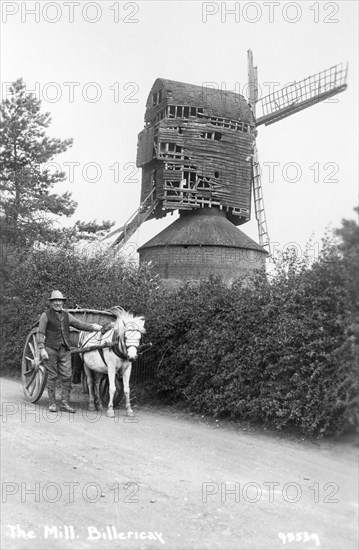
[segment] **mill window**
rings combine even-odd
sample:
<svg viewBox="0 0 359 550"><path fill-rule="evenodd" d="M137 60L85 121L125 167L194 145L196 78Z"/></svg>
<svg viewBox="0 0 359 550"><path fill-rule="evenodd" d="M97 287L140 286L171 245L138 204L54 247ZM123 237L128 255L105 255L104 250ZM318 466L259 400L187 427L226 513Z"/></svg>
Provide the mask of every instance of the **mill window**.
<svg viewBox="0 0 359 550"><path fill-rule="evenodd" d="M221 140L222 136L223 135L219 132L202 132L200 135L201 138L209 139L213 140L217 140L217 141Z"/></svg>
<svg viewBox="0 0 359 550"><path fill-rule="evenodd" d="M162 90L157 91L159 92L154 92L152 98L152 106L155 106L159 104L162 100Z"/></svg>

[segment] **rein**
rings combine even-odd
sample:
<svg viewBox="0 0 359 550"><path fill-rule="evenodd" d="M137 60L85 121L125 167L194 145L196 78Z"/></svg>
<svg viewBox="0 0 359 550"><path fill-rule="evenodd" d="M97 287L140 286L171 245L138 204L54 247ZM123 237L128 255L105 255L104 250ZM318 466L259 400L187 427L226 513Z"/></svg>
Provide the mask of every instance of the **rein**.
<svg viewBox="0 0 359 550"><path fill-rule="evenodd" d="M128 359L128 355L126 355L120 350L119 345L116 345L117 343L114 339L116 333L115 329L114 331L113 338L111 342L112 343L108 343L107 347L117 356L122 360L126 360ZM108 366L104 356L103 349L104 348L98 348L98 350L102 360L108 369Z"/></svg>
<svg viewBox="0 0 359 550"><path fill-rule="evenodd" d="M79 354L83 354L92 351L96 351L100 349L109 348L111 348L115 345L111 342L107 342L102 344L83 347L76 347L70 348L70 351L72 355ZM142 355L144 353L150 348L154 345L150 341L149 343L145 343L140 345L138 349L142 351L139 351L138 355Z"/></svg>
<svg viewBox="0 0 359 550"><path fill-rule="evenodd" d="M119 332L114 327L113 330L112 341L107 343L97 348L101 358L107 368L108 366L106 361L104 355L103 349L106 347L122 360L124 361L128 360L128 354L123 352L120 348L120 336ZM116 340L118 336L118 341Z"/></svg>
<svg viewBox="0 0 359 550"><path fill-rule="evenodd" d="M125 324L124 337L124 342L120 337L120 332L117 325L117 328L116 325L102 333L98 344L92 345L86 347L86 345L95 335L89 337L80 348L74 348L71 353L85 353L91 351L98 351L101 358L106 367L109 368L105 359L103 349L107 348L111 351L118 357L122 360L125 361L129 359L126 347L126 337L125 339L126 332L131 332L134 330L131 328L126 328ZM111 341L108 341L104 343L100 343L106 332L110 332L112 330L113 332ZM96 334L101 331L97 331ZM137 348L140 346L134 346Z"/></svg>

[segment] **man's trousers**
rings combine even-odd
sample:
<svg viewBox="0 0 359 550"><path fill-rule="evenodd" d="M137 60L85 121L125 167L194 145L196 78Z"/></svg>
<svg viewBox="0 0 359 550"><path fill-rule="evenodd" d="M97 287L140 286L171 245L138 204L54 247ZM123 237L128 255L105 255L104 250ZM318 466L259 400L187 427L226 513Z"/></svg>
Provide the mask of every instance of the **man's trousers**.
<svg viewBox="0 0 359 550"><path fill-rule="evenodd" d="M71 355L70 351L63 345L61 345L58 351L48 347L45 348L50 359L46 362L46 366L48 374L48 380L47 384L48 388L55 388L57 378L60 377L62 388L70 390L72 386L72 378Z"/></svg>

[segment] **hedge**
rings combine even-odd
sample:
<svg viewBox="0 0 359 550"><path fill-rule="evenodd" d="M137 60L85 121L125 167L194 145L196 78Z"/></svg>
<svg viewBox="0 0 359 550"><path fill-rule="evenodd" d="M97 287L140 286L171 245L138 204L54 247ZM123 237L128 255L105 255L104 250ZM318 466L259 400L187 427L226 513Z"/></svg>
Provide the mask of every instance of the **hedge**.
<svg viewBox="0 0 359 550"><path fill-rule="evenodd" d="M7 259L6 264L2 266L2 284L1 301L2 319L1 342L1 359L2 371L15 374L20 372L22 352L27 335L44 310L48 308L48 299L53 289L59 289L67 298L66 307L71 309L77 307L104 310L116 305L138 314L143 314L148 301L158 285L148 269L144 268L138 270L137 266L120 258L109 259L109 256L102 253L93 254L85 249L85 253L73 247L63 246L59 248L50 248L42 250L14 251Z"/></svg>
<svg viewBox="0 0 359 550"><path fill-rule="evenodd" d="M358 421L358 389L357 362L359 331L357 319L358 302L354 301L351 277L343 259L327 252L313 265L291 258L280 261L276 274L268 278L261 274L236 282L229 288L218 279L212 278L199 284L187 284L176 290L166 290L158 285L150 270L97 254L91 255L79 254L71 248L63 247L57 250L30 251L23 257L13 257L3 272L2 312L5 319L1 336L3 364L13 372L19 372L23 345L31 326L45 308L50 290L58 288L70 298L66 306L105 309L117 304L135 313L146 315L147 338L153 342L156 353L156 379L154 385L159 397L173 403L184 401L193 409L215 417L258 422L280 429L296 427L308 435L338 434Z"/></svg>
<svg viewBox="0 0 359 550"><path fill-rule="evenodd" d="M216 279L194 286L188 285L174 293L159 298L148 319L152 337L158 348L159 364L156 383L159 395L174 402L183 400L196 410L210 415L263 423L280 429L295 426L308 435L338 434L358 421L358 381L357 362L359 329L346 282L347 274L341 259L326 259L310 267L300 266L278 274L271 281L258 274L250 283L239 281L229 289Z"/></svg>

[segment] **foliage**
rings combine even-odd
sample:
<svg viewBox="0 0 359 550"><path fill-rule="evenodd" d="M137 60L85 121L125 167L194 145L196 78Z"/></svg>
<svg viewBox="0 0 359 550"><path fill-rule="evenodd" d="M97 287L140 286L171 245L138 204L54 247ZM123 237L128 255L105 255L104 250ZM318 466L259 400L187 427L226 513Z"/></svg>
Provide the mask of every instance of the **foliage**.
<svg viewBox="0 0 359 550"><path fill-rule="evenodd" d="M78 240L82 239L89 240L100 235L104 236L114 225L116 223L105 219L104 221L98 223L96 219L92 221L88 222L77 221L73 227L72 232L76 238L72 240Z"/></svg>
<svg viewBox="0 0 359 550"><path fill-rule="evenodd" d="M69 309L78 307L104 310L119 304L125 309L140 315L147 308L146 304L157 287L156 280L146 268L137 269L137 265L126 262L118 257L111 258L105 253L92 254L90 249L81 250L72 246L63 246L29 251L21 255L10 255L2 269L2 282L1 305L3 322L1 334L2 365L6 365L7 371L20 372L21 358L25 339L32 326L47 307L49 295L53 289L60 289L68 298L66 305Z"/></svg>
<svg viewBox="0 0 359 550"><path fill-rule="evenodd" d="M339 250L341 255L346 272L347 278L347 284L351 296L351 300L355 303L357 309L359 309L359 295L358 291L359 285L359 224L354 220L349 220L343 219L341 228L335 230L335 234L340 240ZM359 209L357 206L354 210L358 215Z"/></svg>
<svg viewBox="0 0 359 550"><path fill-rule="evenodd" d="M45 133L51 122L50 113L40 113L41 103L35 96L26 94L26 87L22 79L17 79L10 88L12 94L9 99L5 99L0 106L1 121L0 134L0 155L1 177L0 181L2 196L0 204L5 220L5 226L9 239L14 242L30 243L36 239L51 240L53 220L52 216L71 216L75 210L76 205L68 191L61 195L51 192L54 184L65 180L65 173L57 170L51 171L47 168L41 169L41 166L49 162L57 155L66 151L73 144L71 139L63 140L47 137Z"/></svg>
<svg viewBox="0 0 359 550"><path fill-rule="evenodd" d="M176 292L153 297L158 301L152 304L147 321L150 331L150 338L156 343L159 361L157 379L158 392L161 396L174 401L185 400L197 410L218 417L227 417L264 423L280 429L296 425L306 434L321 435L340 432L358 421L358 390L357 363L359 338L358 303L352 299L352 288L347 268L348 259L344 242L337 252L325 242L321 257L312 265L304 258L297 258L290 254L278 261L276 274L269 279L260 274L255 275L250 282L237 281L230 289L214 278L195 286L187 285Z"/></svg>
<svg viewBox="0 0 359 550"><path fill-rule="evenodd" d="M58 223L59 218L72 216L78 204L72 200L70 192L66 192L60 195L53 192L54 185L65 180L65 173L53 167L57 165L50 162L58 155L66 151L72 144L72 139L63 140L46 137L46 129L50 126L51 120L50 113L41 113L41 101L26 92L26 86L22 79L18 79L10 87L10 96L0 104L0 166L1 170L0 183L1 196L0 205L2 240L20 246L32 246L34 242L73 242L77 240L93 238L95 234L108 231L115 223L107 221L76 222L73 227L63 228Z"/></svg>
<svg viewBox="0 0 359 550"><path fill-rule="evenodd" d="M358 256L358 224L344 222L336 234L342 241L335 250L330 238L324 241L321 255L314 263L289 253L277 261L275 272L270 278L259 272L250 279L238 280L229 288L218 279L212 278L199 284L187 284L176 290L158 289L157 282L150 270L122 261L86 247L80 251L71 246L33 251L22 257L12 256L7 264L1 305L6 322L2 332L2 347L6 364L18 372L24 341L33 323L44 309L50 291L56 287L69 296L68 308L76 306L103 309L118 304L146 317L147 337L156 352L156 386L159 398L172 402L186 401L192 408L210 415L263 423L281 429L296 427L306 434L320 436L340 433L350 426L358 423L358 385L357 366L359 339L358 315L359 311L354 261Z"/></svg>

